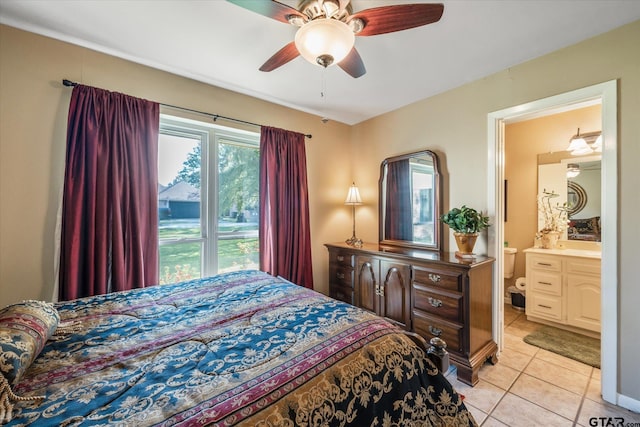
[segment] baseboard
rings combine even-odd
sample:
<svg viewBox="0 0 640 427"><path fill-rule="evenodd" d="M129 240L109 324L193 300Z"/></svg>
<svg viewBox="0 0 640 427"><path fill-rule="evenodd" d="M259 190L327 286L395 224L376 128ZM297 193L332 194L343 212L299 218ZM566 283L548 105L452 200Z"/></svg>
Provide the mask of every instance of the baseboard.
<svg viewBox="0 0 640 427"><path fill-rule="evenodd" d="M640 413L640 400L634 399L630 397L624 395L618 394L618 406L619 406L637 413Z"/></svg>

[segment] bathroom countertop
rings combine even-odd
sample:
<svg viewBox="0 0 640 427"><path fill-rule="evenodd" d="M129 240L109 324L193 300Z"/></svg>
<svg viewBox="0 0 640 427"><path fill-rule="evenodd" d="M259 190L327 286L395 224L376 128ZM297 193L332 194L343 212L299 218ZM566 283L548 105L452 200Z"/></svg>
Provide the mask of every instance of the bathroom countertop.
<svg viewBox="0 0 640 427"><path fill-rule="evenodd" d="M595 259L601 259L601 251L578 249L568 249L570 248L562 249L549 249L537 248L533 247L524 250L524 252L551 255L571 256L578 257L590 258Z"/></svg>

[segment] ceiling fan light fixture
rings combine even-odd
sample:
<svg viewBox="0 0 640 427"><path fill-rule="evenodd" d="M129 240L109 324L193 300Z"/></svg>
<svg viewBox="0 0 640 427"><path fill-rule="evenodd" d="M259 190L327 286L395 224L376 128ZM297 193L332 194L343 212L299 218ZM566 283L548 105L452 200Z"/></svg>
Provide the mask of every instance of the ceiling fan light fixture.
<svg viewBox="0 0 640 427"><path fill-rule="evenodd" d="M567 165L567 169L566 174L567 178L573 178L577 177L580 173L580 169L579 164L574 163L570 163Z"/></svg>
<svg viewBox="0 0 640 427"><path fill-rule="evenodd" d="M303 25L296 33L295 38L295 45L301 55L309 62L326 67L330 65L339 63L347 56L353 47L355 42L355 36L352 30L343 22L333 19L318 18Z"/></svg>

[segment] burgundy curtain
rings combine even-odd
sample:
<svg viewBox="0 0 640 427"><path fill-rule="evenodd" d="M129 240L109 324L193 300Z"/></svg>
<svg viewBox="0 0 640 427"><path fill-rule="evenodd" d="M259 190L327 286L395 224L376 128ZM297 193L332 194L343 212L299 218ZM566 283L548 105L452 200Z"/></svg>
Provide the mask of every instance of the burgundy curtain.
<svg viewBox="0 0 640 427"><path fill-rule="evenodd" d="M60 270L60 299L65 300L152 285L158 283L158 261L157 164L159 121L159 104L100 89L79 85L73 91L69 110L66 161L63 201Z"/></svg>
<svg viewBox="0 0 640 427"><path fill-rule="evenodd" d="M260 224L259 229L260 269L273 275L280 276L294 283L309 288L313 288L307 178L304 134L268 127L262 127L260 145Z"/></svg>
<svg viewBox="0 0 640 427"><path fill-rule="evenodd" d="M408 159L399 161L391 162L387 164L386 208L385 211L385 238L392 240L413 240L413 226L411 197L410 168L410 164Z"/></svg>

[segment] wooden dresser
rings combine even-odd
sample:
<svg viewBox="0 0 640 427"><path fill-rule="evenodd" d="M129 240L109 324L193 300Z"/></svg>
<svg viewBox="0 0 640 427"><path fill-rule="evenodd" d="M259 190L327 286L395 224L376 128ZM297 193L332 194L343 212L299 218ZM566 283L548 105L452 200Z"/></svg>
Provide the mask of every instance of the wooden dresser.
<svg viewBox="0 0 640 427"><path fill-rule="evenodd" d="M370 311L386 318L404 329L418 333L427 340L437 336L446 341L451 361L457 368L458 380L474 386L477 382L479 369L486 360L496 363L497 346L492 337L492 279L494 259L480 256L470 261L457 259L454 254L371 244L364 244L362 248L355 248L342 243L325 244L329 251L329 290L330 296Z"/></svg>

